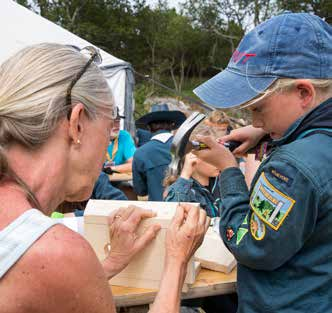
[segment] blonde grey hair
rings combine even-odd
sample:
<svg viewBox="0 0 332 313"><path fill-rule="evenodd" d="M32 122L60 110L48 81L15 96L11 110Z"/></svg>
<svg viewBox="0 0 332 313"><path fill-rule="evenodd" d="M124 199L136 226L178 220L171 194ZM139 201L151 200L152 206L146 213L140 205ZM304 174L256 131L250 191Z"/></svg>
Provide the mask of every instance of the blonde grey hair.
<svg viewBox="0 0 332 313"><path fill-rule="evenodd" d="M279 93L286 92L292 89L296 83L297 79L287 78L278 79L269 87L257 97L243 104L240 108L244 108L252 105L266 98L274 93ZM313 85L316 90L319 97L325 100L332 95L332 79L307 79Z"/></svg>
<svg viewBox="0 0 332 313"><path fill-rule="evenodd" d="M0 180L5 177L14 178L16 182L20 180L13 170L9 168L6 156L6 148L13 144L20 144L29 149L35 149L42 145L53 133L60 119L64 118L70 111L71 106L79 102L83 104L87 118L95 119L100 114L107 115L111 118L114 112L112 94L106 80L97 65L92 63L74 86L71 92L71 102L70 107L66 106L66 96L68 87L77 74L87 64L88 58L69 46L49 43L44 43L27 47L20 51L3 63L0 67Z"/></svg>

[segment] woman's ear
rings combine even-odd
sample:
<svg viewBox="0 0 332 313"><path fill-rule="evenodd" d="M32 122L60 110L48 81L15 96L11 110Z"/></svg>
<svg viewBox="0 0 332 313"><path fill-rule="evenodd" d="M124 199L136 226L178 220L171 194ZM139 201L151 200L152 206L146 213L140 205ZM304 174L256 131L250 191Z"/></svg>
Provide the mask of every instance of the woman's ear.
<svg viewBox="0 0 332 313"><path fill-rule="evenodd" d="M305 110L311 109L315 106L316 91L314 87L310 81L303 79L299 80L297 80L295 86L297 94L297 96L300 102L301 107Z"/></svg>
<svg viewBox="0 0 332 313"><path fill-rule="evenodd" d="M82 103L78 103L72 108L70 117L69 118L69 136L71 140L72 140L74 144L80 145L83 135L84 126L83 128L84 121L83 121L85 117L84 114L84 107Z"/></svg>

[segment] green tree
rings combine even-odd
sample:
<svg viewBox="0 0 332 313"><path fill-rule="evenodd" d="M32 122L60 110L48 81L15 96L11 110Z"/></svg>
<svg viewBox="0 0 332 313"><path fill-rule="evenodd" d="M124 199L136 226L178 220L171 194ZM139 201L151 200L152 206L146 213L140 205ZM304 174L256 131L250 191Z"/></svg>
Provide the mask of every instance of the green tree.
<svg viewBox="0 0 332 313"><path fill-rule="evenodd" d="M293 0L277 0L278 9L281 10L289 10L293 12L310 12L315 14L323 18L330 24L332 24L332 1L330 0L303 0L299 1Z"/></svg>

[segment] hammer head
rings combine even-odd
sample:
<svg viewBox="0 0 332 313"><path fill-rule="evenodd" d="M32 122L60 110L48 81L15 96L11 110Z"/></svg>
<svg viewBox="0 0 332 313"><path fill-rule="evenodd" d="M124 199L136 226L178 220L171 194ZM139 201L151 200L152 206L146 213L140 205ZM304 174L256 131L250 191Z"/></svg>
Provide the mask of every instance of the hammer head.
<svg viewBox="0 0 332 313"><path fill-rule="evenodd" d="M177 131L173 139L171 149L172 161L169 166L169 171L171 175L178 175L180 170L180 164L181 160L187 152L188 142L191 134L195 128L200 122L206 118L204 114L197 112L193 112L182 124Z"/></svg>

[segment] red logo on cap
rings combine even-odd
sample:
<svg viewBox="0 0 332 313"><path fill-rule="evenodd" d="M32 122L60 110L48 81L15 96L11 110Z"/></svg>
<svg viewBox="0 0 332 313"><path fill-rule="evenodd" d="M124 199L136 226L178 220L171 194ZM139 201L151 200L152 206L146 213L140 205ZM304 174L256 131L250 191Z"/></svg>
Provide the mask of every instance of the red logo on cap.
<svg viewBox="0 0 332 313"><path fill-rule="evenodd" d="M242 64L245 64L251 57L255 57L256 55L255 53L251 53L241 52L237 50L235 50L231 58L231 60L235 63L237 63L241 61Z"/></svg>

